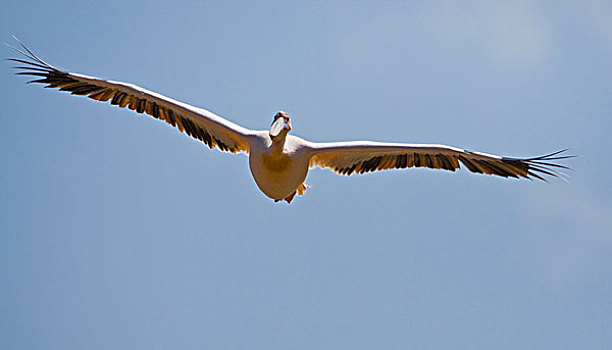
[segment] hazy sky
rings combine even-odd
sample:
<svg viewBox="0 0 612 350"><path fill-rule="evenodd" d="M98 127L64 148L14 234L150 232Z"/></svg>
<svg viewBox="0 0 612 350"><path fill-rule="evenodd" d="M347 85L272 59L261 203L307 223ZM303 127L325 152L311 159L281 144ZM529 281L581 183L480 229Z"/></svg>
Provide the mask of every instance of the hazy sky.
<svg viewBox="0 0 612 350"><path fill-rule="evenodd" d="M314 349L407 349L603 349L612 344L612 188L610 184L612 136L612 3L608 1L480 1L443 2L331 1L107 2L81 1L3 1L0 23L1 41L12 43L11 33L17 35L49 63L72 71L131 83L210 110L248 128L267 129L276 110L291 114L294 134L313 141L366 140L443 144L508 156L536 156L568 147L580 157L565 162L573 168L570 181L533 182L421 169L342 177L327 170L312 170L307 180L313 187L291 204L275 203L260 193L250 175L246 156L212 151L161 122L104 104L25 83L25 78L12 75L11 62L3 62L0 90L4 107L0 117L0 349ZM15 57L10 49L4 47L2 57Z"/></svg>

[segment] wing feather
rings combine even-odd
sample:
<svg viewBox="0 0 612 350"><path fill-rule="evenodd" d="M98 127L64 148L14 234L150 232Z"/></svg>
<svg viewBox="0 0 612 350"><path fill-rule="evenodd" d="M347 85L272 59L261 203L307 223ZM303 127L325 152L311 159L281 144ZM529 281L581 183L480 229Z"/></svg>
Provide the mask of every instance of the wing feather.
<svg viewBox="0 0 612 350"><path fill-rule="evenodd" d="M94 100L105 102L110 100L110 104L136 111L138 113L144 113L178 128L182 132L202 142L212 149L216 147L222 151L234 153L244 152L249 154L249 145L248 138L253 135L252 131L230 122L205 109L194 107L147 90L134 85L91 77L62 70L50 65L38 57L16 38L23 50L7 45L21 54L27 59L12 58L8 60L23 64L14 68L19 69L18 75L31 76L37 78L27 82L44 84L46 88L57 88L61 91L69 92L73 95L86 96Z"/></svg>
<svg viewBox="0 0 612 350"><path fill-rule="evenodd" d="M483 153L470 151L443 145L387 143L357 141L355 142L313 143L310 161L310 167L318 166L322 168L329 168L335 172L342 175L362 174L375 171L389 169L401 169L419 167L452 171L459 169L461 163L470 172L493 175L504 177L535 179L546 181L544 176L557 177L566 176L559 169L569 169L569 167L551 162L573 157L562 154L565 150L534 158L516 158L504 157Z"/></svg>

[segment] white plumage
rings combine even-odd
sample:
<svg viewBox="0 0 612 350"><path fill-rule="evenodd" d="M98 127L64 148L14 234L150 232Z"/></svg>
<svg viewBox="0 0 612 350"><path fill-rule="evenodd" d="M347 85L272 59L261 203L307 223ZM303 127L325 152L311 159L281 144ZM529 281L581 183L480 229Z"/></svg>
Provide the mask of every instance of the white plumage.
<svg viewBox="0 0 612 350"><path fill-rule="evenodd" d="M296 194L302 195L308 186L304 181L310 167L329 168L342 175L361 174L377 170L422 167L455 171L462 164L471 172L518 178L533 178L544 180L543 175L558 177L564 175L557 170L569 168L551 162L570 157L561 155L565 150L534 158L510 158L469 151L442 145L387 143L362 141L321 143L310 142L287 133L292 129L289 117L285 112L276 112L271 128L266 131L250 130L233 123L209 111L180 102L131 84L109 81L57 69L39 58L20 42L23 50L12 47L28 59L10 59L26 65L15 67L22 70L16 74L37 77L30 82L44 84L48 87L67 91L74 95L83 95L98 101L107 101L122 108L126 107L139 113L145 113L166 122L210 147L233 153L245 153L249 155L249 165L256 184L265 195L277 201L284 200L290 203Z"/></svg>

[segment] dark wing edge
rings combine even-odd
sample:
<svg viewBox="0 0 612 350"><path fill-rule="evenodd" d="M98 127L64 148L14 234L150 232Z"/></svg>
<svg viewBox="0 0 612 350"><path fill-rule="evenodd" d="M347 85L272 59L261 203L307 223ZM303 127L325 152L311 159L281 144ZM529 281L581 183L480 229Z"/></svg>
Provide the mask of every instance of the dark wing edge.
<svg viewBox="0 0 612 350"><path fill-rule="evenodd" d="M45 88L57 88L61 91L69 92L73 95L85 96L101 102L110 101L111 104L122 108L126 107L139 113L144 113L169 124L190 136L202 142L212 149L216 147L225 152L237 153L242 152L249 153L249 144L243 139L248 130L240 127L217 116L212 117L210 112L192 107L129 84L118 83L68 72L57 68L42 60L23 44L20 40L13 36L23 50L8 44L4 44L22 55L27 59L11 58L6 59L22 65L12 67L19 70L16 75L36 77L26 83L39 83L45 85ZM206 111L210 115L204 115L200 111Z"/></svg>
<svg viewBox="0 0 612 350"><path fill-rule="evenodd" d="M568 155L564 154L570 149L564 149L538 157L526 158L520 158L502 157L501 161L505 164L511 164L515 167L523 169L526 173L525 178L531 179L531 177L547 182L545 176L566 180L570 176L561 170L565 170L572 171L570 167L564 165L553 163L556 161L578 157L575 155Z"/></svg>
<svg viewBox="0 0 612 350"><path fill-rule="evenodd" d="M423 145L406 146L374 146L370 151L366 148L360 151L340 148L335 150L329 148L315 151L310 161L310 167L317 166L324 168L328 168L341 175L363 174L380 170L413 168L419 167L448 170L453 172L460 168L460 163L471 172L476 173L500 176L506 178L517 178L536 179L547 182L546 177L560 178L564 180L569 176L562 170L571 170L568 166L553 163L560 160L576 157L572 155L563 155L569 149L565 149L538 157L526 158L501 157L483 153L467 151L445 146Z"/></svg>

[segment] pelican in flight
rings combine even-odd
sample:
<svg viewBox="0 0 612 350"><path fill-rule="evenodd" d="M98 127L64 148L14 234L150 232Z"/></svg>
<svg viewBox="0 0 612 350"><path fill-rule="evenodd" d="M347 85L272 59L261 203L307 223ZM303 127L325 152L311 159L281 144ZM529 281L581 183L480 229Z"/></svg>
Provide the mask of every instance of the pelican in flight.
<svg viewBox="0 0 612 350"><path fill-rule="evenodd" d="M277 202L283 200L290 203L296 194L301 196L309 185L304 182L310 167L328 168L341 175L363 174L380 170L422 167L452 171L459 169L461 163L469 172L507 177L545 180L545 176L558 177L565 175L558 169L569 169L553 162L570 157L561 154L564 150L538 157L528 158L511 158L470 151L444 145L430 144L387 143L363 141L318 143L308 141L290 134L291 122L287 113L280 111L275 114L270 129L262 131L248 129L231 122L207 110L186 104L131 84L101 79L59 69L42 60L16 38L23 50L10 46L25 57L21 59L14 58L9 60L20 63L18 75L35 76L29 83L40 83L49 88L54 88L100 101L146 114L163 121L212 148L231 153L244 153L248 155L251 173L258 187L264 194Z"/></svg>

